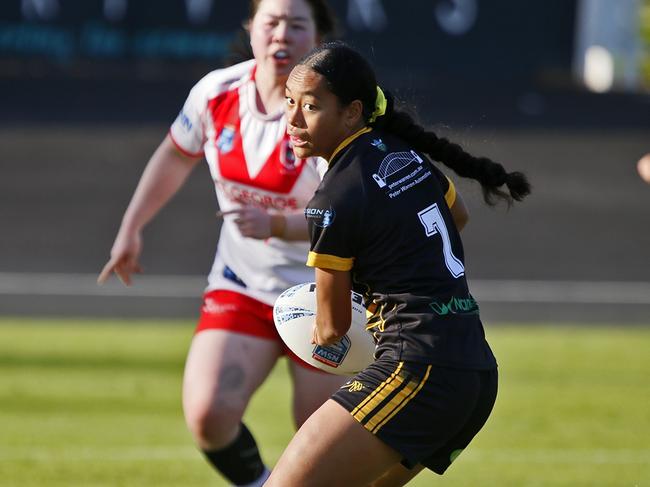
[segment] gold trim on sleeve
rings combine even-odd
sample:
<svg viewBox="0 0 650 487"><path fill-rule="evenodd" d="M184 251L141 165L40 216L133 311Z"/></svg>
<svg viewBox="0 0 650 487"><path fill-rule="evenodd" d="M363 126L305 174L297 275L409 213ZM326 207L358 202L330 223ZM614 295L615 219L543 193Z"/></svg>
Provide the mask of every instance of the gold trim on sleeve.
<svg viewBox="0 0 650 487"><path fill-rule="evenodd" d="M347 271L352 269L354 261L354 258L344 258L328 254L321 254L311 251L310 250L306 264L307 266L342 271Z"/></svg>
<svg viewBox="0 0 650 487"><path fill-rule="evenodd" d="M455 202L456 198L456 191L455 186L450 178L446 177L449 183L449 187L445 195L445 199L449 208L451 208Z"/></svg>

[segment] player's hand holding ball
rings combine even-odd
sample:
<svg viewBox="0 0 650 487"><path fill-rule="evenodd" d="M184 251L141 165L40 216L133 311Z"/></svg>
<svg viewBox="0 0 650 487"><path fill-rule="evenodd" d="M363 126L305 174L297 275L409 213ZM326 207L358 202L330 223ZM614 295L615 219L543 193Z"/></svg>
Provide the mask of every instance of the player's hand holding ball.
<svg viewBox="0 0 650 487"><path fill-rule="evenodd" d="M303 283L288 289L279 296L274 306L273 314L276 327L280 336L289 349L304 361L324 371L338 375L352 375L362 370L373 362L375 345L373 336L366 329L366 311L359 294L351 292L352 322L348 333L335 343L326 345L317 345L319 341L315 325L316 303L315 283Z"/></svg>

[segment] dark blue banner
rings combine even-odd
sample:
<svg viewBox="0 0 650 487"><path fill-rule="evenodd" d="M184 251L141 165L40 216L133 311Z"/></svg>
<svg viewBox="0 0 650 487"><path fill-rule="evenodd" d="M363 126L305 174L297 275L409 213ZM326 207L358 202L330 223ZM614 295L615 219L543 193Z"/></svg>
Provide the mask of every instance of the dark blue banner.
<svg viewBox="0 0 650 487"><path fill-rule="evenodd" d="M45 76L49 73L73 77L131 77L146 76L147 70L132 69L141 64L153 63L168 67L170 76L184 76L173 69L179 65L190 64L196 69L186 71L188 77L221 65L247 13L248 2L217 0L4 0L0 5L0 77ZM379 70L389 76L398 78L406 72L412 77L443 75L450 78L495 80L532 79L562 71L570 72L575 18L575 0L540 0L523 2L518 0L335 0L330 3L340 18L342 36L364 51Z"/></svg>

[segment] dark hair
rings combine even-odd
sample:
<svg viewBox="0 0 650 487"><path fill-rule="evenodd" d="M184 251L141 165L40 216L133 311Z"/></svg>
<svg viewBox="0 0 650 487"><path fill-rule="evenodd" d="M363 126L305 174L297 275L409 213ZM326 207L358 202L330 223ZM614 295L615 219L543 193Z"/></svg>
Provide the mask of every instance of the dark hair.
<svg viewBox="0 0 650 487"><path fill-rule="evenodd" d="M318 35L324 40L331 39L336 34L337 28L337 23L336 18L325 0L304 0L310 7ZM234 40L230 45L228 54L224 59L224 66L230 66L253 58L253 53L250 43L250 38L247 29L241 28L237 33ZM248 22L252 21L258 10L262 0L250 0L249 5L249 13L247 19Z"/></svg>
<svg viewBox="0 0 650 487"><path fill-rule="evenodd" d="M360 100L363 107L363 118L370 126L378 128L397 136L409 144L415 149L446 165L460 176L477 180L481 185L485 202L492 207L496 203L495 199L502 199L510 205L514 200L520 201L531 192L530 185L525 175L519 172L507 172L502 165L486 157L475 157L466 152L458 145L423 128L406 112L396 109L394 97L384 90L387 101L386 113L370 124L370 119L374 111L377 92L377 84L374 71L362 55L342 42L330 42L317 47L301 60L298 64L308 67L325 78L329 90L336 95L342 105L346 106L355 100ZM503 185L507 186L507 191L500 189Z"/></svg>

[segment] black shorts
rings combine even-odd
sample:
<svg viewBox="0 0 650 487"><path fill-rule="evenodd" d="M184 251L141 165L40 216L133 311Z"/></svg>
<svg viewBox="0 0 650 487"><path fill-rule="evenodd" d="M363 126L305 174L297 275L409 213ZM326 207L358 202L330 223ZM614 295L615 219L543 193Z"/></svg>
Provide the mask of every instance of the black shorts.
<svg viewBox="0 0 650 487"><path fill-rule="evenodd" d="M437 473L442 474L484 425L495 403L497 392L497 370L476 371L445 368L422 364L380 359L358 374L332 396L333 400L342 405L365 428L403 456L402 464L408 468L421 464Z"/></svg>

